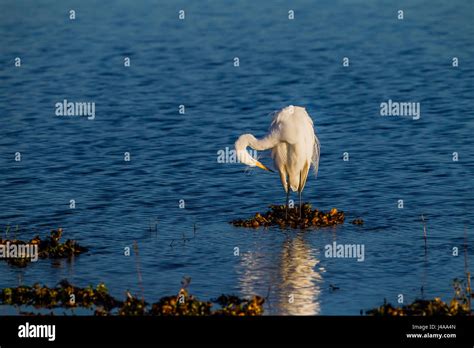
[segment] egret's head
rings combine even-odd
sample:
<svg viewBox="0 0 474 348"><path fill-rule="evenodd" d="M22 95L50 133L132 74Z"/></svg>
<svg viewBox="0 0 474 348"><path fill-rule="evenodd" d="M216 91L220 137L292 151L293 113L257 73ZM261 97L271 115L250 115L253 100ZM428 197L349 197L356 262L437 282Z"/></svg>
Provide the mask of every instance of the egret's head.
<svg viewBox="0 0 474 348"><path fill-rule="evenodd" d="M238 161L251 167L257 167L269 171L273 171L268 168L256 159L251 156L247 150L247 147L255 137L250 134L242 134L238 139L235 144L235 148Z"/></svg>

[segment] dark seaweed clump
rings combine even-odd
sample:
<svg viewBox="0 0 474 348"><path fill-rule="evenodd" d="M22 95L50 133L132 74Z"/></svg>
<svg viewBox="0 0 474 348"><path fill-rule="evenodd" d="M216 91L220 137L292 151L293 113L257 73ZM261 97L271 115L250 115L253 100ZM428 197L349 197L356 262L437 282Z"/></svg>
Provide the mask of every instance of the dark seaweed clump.
<svg viewBox="0 0 474 348"><path fill-rule="evenodd" d="M209 301L201 301L188 293L186 289L182 288L177 295L163 297L150 306L145 300L136 297L127 292L125 301L118 300L110 295L105 284L101 283L95 287L78 288L70 284L67 280L63 280L56 287L51 288L37 284L31 286L21 286L13 288L5 288L0 291L0 304L8 305L27 306L50 309L59 308L86 308L94 310L94 315L99 316L117 315L122 316L207 316L211 315L232 316L253 316L262 315L264 298L255 296L250 299L243 299L235 296L221 295L218 299ZM213 310L214 303L220 304L220 308ZM27 315L36 315L28 311Z"/></svg>
<svg viewBox="0 0 474 348"><path fill-rule="evenodd" d="M456 279L454 282L455 297L448 303L443 301L438 297L431 300L416 299L413 303L400 307L395 307L390 304L385 302L382 306L372 309L366 312L367 315L376 316L452 316L469 315L473 314L470 308L470 298L474 297L474 294L469 292L469 291L462 283L462 282Z"/></svg>
<svg viewBox="0 0 474 348"><path fill-rule="evenodd" d="M54 288L50 288L46 286L42 286L37 283L32 286L21 286L13 288L5 288L0 291L0 303L7 305L25 305L32 306L36 308L46 308L50 309L63 307L64 308L72 308L79 307L90 308L93 306L99 306L109 310L120 305L120 303L110 296L105 285L101 283L95 288L90 286L85 288L79 288L72 285L67 281L63 280Z"/></svg>
<svg viewBox="0 0 474 348"><path fill-rule="evenodd" d="M38 258L42 259L51 258L57 259L58 258L69 258L73 256L81 254L88 251L88 249L80 245L74 240L67 239L63 244L60 241L63 231L61 227L56 230L52 230L49 236L43 239L41 239L38 235L29 241L24 241L16 239L11 240L5 239L5 240L0 237L0 245L19 245L38 245ZM27 266L31 259L26 257L22 258L19 257L15 258L4 258L9 264L21 267Z"/></svg>
<svg viewBox="0 0 474 348"><path fill-rule="evenodd" d="M270 210L262 214L256 213L254 217L246 220L238 219L231 222L234 226L256 228L261 227L278 226L282 228L295 228L305 229L311 227L323 227L336 225L344 222L345 216L343 211L338 211L335 207L328 212L319 211L317 208L313 210L311 204L305 203L302 208L301 217L300 216L299 207L289 208L288 211L288 217L286 218L286 205L270 205Z"/></svg>

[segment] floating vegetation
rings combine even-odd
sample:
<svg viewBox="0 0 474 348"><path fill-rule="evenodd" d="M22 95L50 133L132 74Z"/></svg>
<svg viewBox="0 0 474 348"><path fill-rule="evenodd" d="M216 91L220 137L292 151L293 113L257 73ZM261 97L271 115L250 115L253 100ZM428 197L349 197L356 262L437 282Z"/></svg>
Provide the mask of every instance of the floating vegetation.
<svg viewBox="0 0 474 348"><path fill-rule="evenodd" d="M364 223L364 221L362 219L358 218L356 220L355 218L352 222L352 224L357 225L363 225Z"/></svg>
<svg viewBox="0 0 474 348"><path fill-rule="evenodd" d="M21 267L25 267L30 261L35 261L39 258L43 259L48 258L68 258L88 251L88 249L78 244L73 240L68 239L66 242L62 243L60 241L63 231L61 227L56 230L52 230L49 237L42 239L38 236L35 237L29 241L24 241L16 239L2 239L0 236L0 259L6 260L10 264Z"/></svg>
<svg viewBox="0 0 474 348"><path fill-rule="evenodd" d="M152 305L151 314L159 316L180 316L187 315L198 316L211 315L212 302L204 302L200 301L193 296L188 294L187 290L181 289L177 296L167 296L162 298L157 302Z"/></svg>
<svg viewBox="0 0 474 348"><path fill-rule="evenodd" d="M101 283L95 287L78 288L70 284L67 280L63 280L56 287L52 288L35 284L31 287L27 286L21 286L13 288L5 288L0 291L0 304L6 305L31 306L37 309L42 308L50 309L59 308L65 308L70 309L79 307L94 310L94 315L99 316L119 315L124 316L207 316L211 315L232 316L253 316L262 315L264 299L256 295L250 299L242 299L236 296L222 295L215 300L202 302L189 293L186 289L182 288L177 295L164 297L150 306L144 299L140 299L127 292L125 301L118 300L110 295L105 284ZM214 303L220 304L220 308L212 309ZM20 312L26 315L36 315L32 312Z"/></svg>
<svg viewBox="0 0 474 348"><path fill-rule="evenodd" d="M254 217L246 220L238 219L231 222L234 226L256 228L262 226L266 227L273 226L278 226L282 228L287 227L305 229L311 227L321 227L330 226L343 223L345 217L344 212L338 211L335 207L328 212L319 211L317 208L313 210L311 204L305 203L302 208L301 217L300 216L299 207L289 208L287 219L286 216L286 205L271 205L270 210L263 214L256 213Z"/></svg>
<svg viewBox="0 0 474 348"><path fill-rule="evenodd" d="M467 315L470 313L463 306L459 305L459 302L453 299L450 304L445 303L439 297L432 300L416 300L412 303L402 307L394 307L390 304L385 303L380 307L367 311L367 315L382 316L422 316L445 315L449 316L456 315Z"/></svg>
<svg viewBox="0 0 474 348"><path fill-rule="evenodd" d="M91 286L84 288L79 288L72 285L66 280L62 280L56 288L50 288L46 286L42 286L37 283L32 286L21 286L13 288L5 288L0 291L0 303L8 305L23 305L32 306L36 308L46 308L50 309L57 308L72 308L79 307L90 308L93 306L100 306L108 311L122 304L109 295L108 290L104 284L99 284L95 289Z"/></svg>
<svg viewBox="0 0 474 348"><path fill-rule="evenodd" d="M222 306L222 309L216 311L213 314L220 315L242 316L247 315L257 316L263 314L263 307L264 299L258 296L254 296L251 300L241 299L236 296L221 295L221 296L214 300L214 301Z"/></svg>
<svg viewBox="0 0 474 348"><path fill-rule="evenodd" d="M128 292L126 292L127 297L119 309L118 315L125 316L142 316L146 314L146 308L147 304L143 299L139 299ZM109 315L103 306L101 315Z"/></svg>
<svg viewBox="0 0 474 348"><path fill-rule="evenodd" d="M474 293L469 293L461 281L454 279L454 285L455 295L449 304L437 297L432 300L428 300L416 299L413 303L400 307L394 307L390 304L385 302L382 306L370 310L366 312L367 315L376 316L448 316L469 315L473 314L470 308L470 297L474 297Z"/></svg>

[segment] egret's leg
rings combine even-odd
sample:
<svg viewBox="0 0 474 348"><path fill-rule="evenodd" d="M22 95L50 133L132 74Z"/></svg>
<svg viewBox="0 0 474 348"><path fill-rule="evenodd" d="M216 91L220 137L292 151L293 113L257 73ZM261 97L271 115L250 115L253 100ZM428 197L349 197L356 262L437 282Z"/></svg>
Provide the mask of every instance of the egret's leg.
<svg viewBox="0 0 474 348"><path fill-rule="evenodd" d="M299 191L299 199L300 203L299 216L300 220L302 217L302 191Z"/></svg>
<svg viewBox="0 0 474 348"><path fill-rule="evenodd" d="M301 189L302 172L300 172L300 180L299 197L299 218L301 221L302 215L302 187Z"/></svg>
<svg viewBox="0 0 474 348"><path fill-rule="evenodd" d="M288 216L289 200L289 190L290 192L289 183L287 186L286 199L286 203L285 216L285 220L288 220Z"/></svg>

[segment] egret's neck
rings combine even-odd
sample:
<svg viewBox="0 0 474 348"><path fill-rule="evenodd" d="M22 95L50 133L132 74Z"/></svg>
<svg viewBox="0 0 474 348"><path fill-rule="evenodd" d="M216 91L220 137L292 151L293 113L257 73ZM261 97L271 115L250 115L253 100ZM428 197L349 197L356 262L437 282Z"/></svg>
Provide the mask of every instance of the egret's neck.
<svg viewBox="0 0 474 348"><path fill-rule="evenodd" d="M242 134L238 139L235 144L235 148L238 160L242 163L248 165L255 165L256 160L247 152L247 147L250 146L254 148L255 143L259 141L251 134Z"/></svg>
<svg viewBox="0 0 474 348"><path fill-rule="evenodd" d="M272 132L265 137L261 139L257 139L251 134L244 134L239 137L235 144L235 147L239 161L242 163L249 165L255 165L256 160L250 156L246 149L249 146L255 150L262 151L270 149L276 146L279 142L279 134Z"/></svg>

